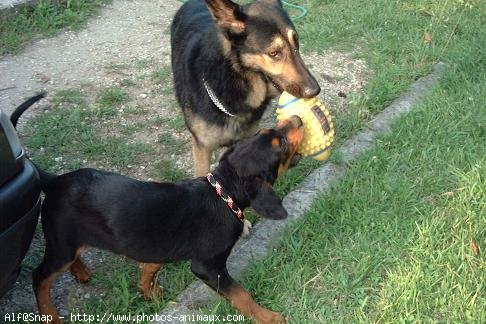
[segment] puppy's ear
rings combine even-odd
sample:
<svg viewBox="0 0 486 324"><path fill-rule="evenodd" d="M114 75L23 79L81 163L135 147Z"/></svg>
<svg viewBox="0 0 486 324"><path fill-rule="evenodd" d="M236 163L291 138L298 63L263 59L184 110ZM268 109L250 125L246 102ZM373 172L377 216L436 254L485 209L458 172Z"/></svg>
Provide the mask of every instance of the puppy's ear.
<svg viewBox="0 0 486 324"><path fill-rule="evenodd" d="M250 198L250 204L253 209L262 217L272 219L283 219L287 217L287 212L282 205L282 201L274 191L272 187L269 183L264 181L257 177L252 183L248 184L247 188L247 193Z"/></svg>
<svg viewBox="0 0 486 324"><path fill-rule="evenodd" d="M219 26L232 32L238 34L244 32L246 26L245 25L246 15L240 10L240 6L230 0L205 0L208 8L215 21Z"/></svg>

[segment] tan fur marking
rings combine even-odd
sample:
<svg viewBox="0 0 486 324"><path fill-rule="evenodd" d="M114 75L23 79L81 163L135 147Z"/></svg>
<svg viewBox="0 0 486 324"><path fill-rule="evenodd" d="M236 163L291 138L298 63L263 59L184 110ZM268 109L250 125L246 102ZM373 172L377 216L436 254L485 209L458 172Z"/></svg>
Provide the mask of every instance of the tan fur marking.
<svg viewBox="0 0 486 324"><path fill-rule="evenodd" d="M278 138L273 138L271 142L271 144L273 148L277 148L280 147L280 139Z"/></svg>
<svg viewBox="0 0 486 324"><path fill-rule="evenodd" d="M284 161L279 165L278 176L283 175L288 169L291 163L293 158L297 152L298 147L303 139L303 128L291 128L286 135L287 140L289 144L288 155ZM288 119L280 123L277 127L282 128L292 121Z"/></svg>
<svg viewBox="0 0 486 324"><path fill-rule="evenodd" d="M234 284L224 295L231 303L233 307L240 311L244 315L247 317L251 317L257 323L273 324L282 323L286 323L284 317L280 314L269 310L262 307L255 302L249 293L244 288L237 284Z"/></svg>
<svg viewBox="0 0 486 324"><path fill-rule="evenodd" d="M162 288L156 284L155 277L157 273L160 269L162 265L157 263L141 263L140 266L141 274L138 286L145 300L150 300L155 297L160 297L163 293L163 288Z"/></svg>
<svg viewBox="0 0 486 324"><path fill-rule="evenodd" d="M242 238L248 237L250 233L250 229L252 228L252 225L250 221L246 219L244 219L243 222L243 229L241 235Z"/></svg>
<svg viewBox="0 0 486 324"><path fill-rule="evenodd" d="M296 149L298 145L299 145L303 138L303 133L302 129L294 128L288 132L286 136L288 140L288 142L292 144L293 148L295 148Z"/></svg>
<svg viewBox="0 0 486 324"><path fill-rule="evenodd" d="M192 144L194 161L194 176L197 177L205 176L209 172L211 160L212 150L201 145L193 136L192 140Z"/></svg>
<svg viewBox="0 0 486 324"><path fill-rule="evenodd" d="M295 60L298 59L298 53L294 54L290 53L288 48L283 52L284 58L279 61L275 61L265 54L246 54L242 55L242 59L245 65L252 68L263 71L269 75L277 77L281 76L285 76L285 79L289 81L289 83L299 83L301 79L301 75L297 71L295 64Z"/></svg>
<svg viewBox="0 0 486 324"><path fill-rule="evenodd" d="M49 315L53 317L49 324L63 324L63 321L59 317L56 309L51 300L50 289L56 277L62 272L70 268L71 273L81 282L85 282L90 279L90 275L89 271L79 258L82 251L86 249L86 246L81 246L76 251L74 260L65 264L59 271L52 274L40 282L38 288L34 291L40 315Z"/></svg>
<svg viewBox="0 0 486 324"><path fill-rule="evenodd" d="M228 119L225 126L219 126L211 124L196 116L188 109L186 108L185 113L186 120L191 131L197 137L192 139L194 160L194 175L198 177L201 176L205 176L209 170L213 151L234 141L245 138L255 133L257 129L258 123L254 123L249 129L242 130L240 125L247 117L251 117L251 113L247 116L241 115Z"/></svg>
<svg viewBox="0 0 486 324"><path fill-rule="evenodd" d="M289 83L300 83L302 78L302 77L298 72L295 66L294 60L287 60L283 65L282 70L282 74L286 76L291 82Z"/></svg>
<svg viewBox="0 0 486 324"><path fill-rule="evenodd" d="M60 319L55 307L51 301L50 289L55 279L59 274L59 271L51 275L40 282L38 287L35 293L39 311L40 315L48 316L52 316L52 321L49 322L49 324L53 323L56 324L61 324L64 322ZM48 323L43 321L42 323Z"/></svg>
<svg viewBox="0 0 486 324"><path fill-rule="evenodd" d="M288 125L291 121L290 118L288 118L283 120L279 122L278 121L277 128L280 129L281 129L287 126L287 123Z"/></svg>
<svg viewBox="0 0 486 324"><path fill-rule="evenodd" d="M269 48L270 49L276 49L281 48L283 47L285 43L281 36L280 35L276 35L278 36L275 36Z"/></svg>
<svg viewBox="0 0 486 324"><path fill-rule="evenodd" d="M245 29L245 24L242 22L237 21L233 21L230 25L233 30L239 33L243 32Z"/></svg>
<svg viewBox="0 0 486 324"><path fill-rule="evenodd" d="M261 70L271 75L277 76L282 74L283 70L283 64L279 62L274 62L268 55L264 54L244 54L241 56L246 66L256 69Z"/></svg>
<svg viewBox="0 0 486 324"><path fill-rule="evenodd" d="M253 108L259 108L267 96L267 86L266 81L262 79L260 75L254 73L250 73L247 77L248 82L250 85L249 93L246 99L245 103Z"/></svg>
<svg viewBox="0 0 486 324"><path fill-rule="evenodd" d="M238 33L244 32L245 26L244 22L237 20L234 14L234 6L228 4L223 1L218 0L216 1L207 1L206 3L208 7L209 11L213 17L213 18L218 25L224 28L228 28Z"/></svg>
<svg viewBox="0 0 486 324"><path fill-rule="evenodd" d="M52 274L40 282L36 291L34 291L40 315L49 315L53 317L49 324L63 324L63 321L59 317L56 309L51 300L50 289L55 279L61 272L65 271L69 268L72 274L81 282L87 282L90 278L90 272L80 259L80 255L86 248L86 246L82 246L76 251L74 260L65 264L59 271Z"/></svg>
<svg viewBox="0 0 486 324"><path fill-rule="evenodd" d="M266 54L246 54L242 55L242 61L248 66L254 68L263 70L272 75L280 75L282 72L282 61L276 62ZM279 34L273 38L271 45L267 49L267 51L278 50L285 50L285 42Z"/></svg>
<svg viewBox="0 0 486 324"><path fill-rule="evenodd" d="M69 268L71 273L79 282L84 283L88 282L91 276L89 269L88 269L82 261L82 260L80 256L82 252L86 250L87 246L82 246L76 250L75 257L74 261L69 265Z"/></svg>
<svg viewBox="0 0 486 324"><path fill-rule="evenodd" d="M292 48L296 49L298 46L299 45L295 43L295 31L292 29L288 29L287 32L287 37L289 42L292 47Z"/></svg>
<svg viewBox="0 0 486 324"><path fill-rule="evenodd" d="M231 50L231 42L221 33L220 32L219 37L221 44L224 56L228 56Z"/></svg>
<svg viewBox="0 0 486 324"><path fill-rule="evenodd" d="M84 283L88 282L91 276L89 269L88 269L82 261L79 256L78 256L72 264L71 263L70 270L71 273L79 282Z"/></svg>
<svg viewBox="0 0 486 324"><path fill-rule="evenodd" d="M208 123L198 117L194 116L191 122L191 131L196 134L198 141L205 147L212 151L219 147L223 146L229 142L230 142L245 138L255 133L257 129L257 122L248 131L242 132L239 127L242 121L246 117L238 115L237 117L233 117L228 119L223 127Z"/></svg>

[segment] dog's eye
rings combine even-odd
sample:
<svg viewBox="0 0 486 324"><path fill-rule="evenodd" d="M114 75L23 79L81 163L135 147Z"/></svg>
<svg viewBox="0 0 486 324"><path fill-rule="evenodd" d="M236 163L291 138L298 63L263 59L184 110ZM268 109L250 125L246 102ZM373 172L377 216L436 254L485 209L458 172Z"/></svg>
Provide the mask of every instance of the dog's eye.
<svg viewBox="0 0 486 324"><path fill-rule="evenodd" d="M280 59L282 55L282 52L279 50L271 50L268 54L271 58L276 59Z"/></svg>

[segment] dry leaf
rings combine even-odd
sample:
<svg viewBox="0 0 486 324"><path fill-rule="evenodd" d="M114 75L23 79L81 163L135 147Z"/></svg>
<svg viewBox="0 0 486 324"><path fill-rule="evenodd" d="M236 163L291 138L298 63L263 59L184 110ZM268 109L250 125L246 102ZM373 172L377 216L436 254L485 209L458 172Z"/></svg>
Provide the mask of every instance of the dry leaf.
<svg viewBox="0 0 486 324"><path fill-rule="evenodd" d="M424 41L426 44L430 44L432 41L432 37L430 33L428 32L424 32L423 37Z"/></svg>
<svg viewBox="0 0 486 324"><path fill-rule="evenodd" d="M476 257L477 256L479 255L479 249L475 242L471 239L470 243L470 247Z"/></svg>

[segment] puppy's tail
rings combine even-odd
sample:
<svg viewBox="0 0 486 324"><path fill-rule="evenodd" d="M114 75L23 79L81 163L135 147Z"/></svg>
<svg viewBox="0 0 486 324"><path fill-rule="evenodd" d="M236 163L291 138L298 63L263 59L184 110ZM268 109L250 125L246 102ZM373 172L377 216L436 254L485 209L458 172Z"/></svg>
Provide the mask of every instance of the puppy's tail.
<svg viewBox="0 0 486 324"><path fill-rule="evenodd" d="M50 184L51 183L57 178L57 175L53 174L41 169L41 168L34 163L33 163L38 172L40 178L41 190L45 192L47 191Z"/></svg>
<svg viewBox="0 0 486 324"><path fill-rule="evenodd" d="M24 112L31 106L36 102L45 97L46 93L41 91L41 93L28 99L16 108L9 118L13 126L16 127L19 119ZM45 191L50 183L54 180L57 176L41 169L41 168L31 161L34 165L37 170L40 177L41 187L42 190Z"/></svg>
<svg viewBox="0 0 486 324"><path fill-rule="evenodd" d="M28 99L16 108L14 112L10 115L10 120L13 126L16 127L19 119L24 112L32 105L39 100L45 97L46 92L41 92L41 93Z"/></svg>

